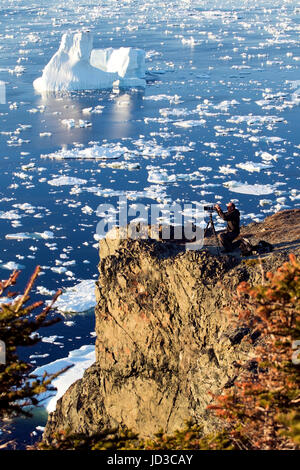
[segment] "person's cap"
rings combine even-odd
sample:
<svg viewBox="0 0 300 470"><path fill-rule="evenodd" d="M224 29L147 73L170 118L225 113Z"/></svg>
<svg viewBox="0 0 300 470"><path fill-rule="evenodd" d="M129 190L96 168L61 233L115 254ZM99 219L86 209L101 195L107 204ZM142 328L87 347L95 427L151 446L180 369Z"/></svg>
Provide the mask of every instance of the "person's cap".
<svg viewBox="0 0 300 470"><path fill-rule="evenodd" d="M231 206L235 207L235 204L232 202L230 202L226 204L227 208L229 206Z"/></svg>

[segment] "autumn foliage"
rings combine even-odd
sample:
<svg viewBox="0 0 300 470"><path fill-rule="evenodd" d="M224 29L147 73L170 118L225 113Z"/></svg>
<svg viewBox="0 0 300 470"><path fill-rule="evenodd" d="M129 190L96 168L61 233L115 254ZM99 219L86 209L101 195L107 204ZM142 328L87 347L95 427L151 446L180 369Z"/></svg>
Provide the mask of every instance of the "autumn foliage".
<svg viewBox="0 0 300 470"><path fill-rule="evenodd" d="M246 283L241 283L238 288L238 322L248 326L252 332L257 332L253 354L251 358L251 368L246 364L241 365L241 374L232 391L216 398L216 404L210 406L218 416L226 421L226 433L234 448L241 449L255 449L266 450L295 449L300 447L300 414L299 410L300 396L300 368L293 346L300 337L300 265L293 254L289 256L290 261L285 263L274 273L266 273L268 281L259 286L253 287Z"/></svg>
<svg viewBox="0 0 300 470"><path fill-rule="evenodd" d="M23 293L19 295L10 289L16 284L20 271L14 271L7 280L0 282L0 334L1 346L5 345L5 363L0 364L0 420L18 415L30 415L30 406L39 404L38 396L42 393L48 390L52 390L51 385L52 380L60 374L45 375L40 378L30 375L32 371L32 366L20 359L17 352L17 348L21 346L31 346L40 341L40 337L36 333L39 328L48 326L60 320L57 318L48 319L48 315L56 299L62 291L58 291L48 306L43 309L43 302L39 301L28 305L31 290L40 271L40 267L37 267L30 279Z"/></svg>

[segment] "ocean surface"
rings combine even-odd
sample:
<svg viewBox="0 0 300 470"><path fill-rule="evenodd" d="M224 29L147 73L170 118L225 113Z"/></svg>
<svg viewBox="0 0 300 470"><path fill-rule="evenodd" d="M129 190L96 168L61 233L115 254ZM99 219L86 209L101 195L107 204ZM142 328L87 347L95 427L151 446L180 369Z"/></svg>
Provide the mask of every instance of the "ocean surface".
<svg viewBox="0 0 300 470"><path fill-rule="evenodd" d="M42 275L38 278L32 298L48 300L57 289L75 288L75 293L68 290L60 306L61 322L40 332L42 340L36 347L20 349L20 355L37 367L67 358L70 352L94 344L93 281L97 278L98 250L96 228L100 218L97 209L100 204L110 203L117 211L119 196L128 196L128 205L161 203L162 207L169 203L225 203L233 199L242 213L242 224L260 220L276 211L300 206L299 176L300 92L300 49L299 45L300 9L297 1L235 1L144 0L108 1L0 0L0 90L6 94L0 105L0 235L1 239L0 274L4 280L14 268L21 268L20 289L24 286L37 264L42 266ZM58 48L63 32L82 30L93 31L95 48L130 46L144 49L146 53L147 85L145 89L110 91L79 91L68 94L42 96L34 92L32 84ZM13 423L11 438L17 438L19 448L40 438L47 412L41 407L31 419L20 419ZM82 159L79 152L94 145L123 150L118 159ZM67 149L74 151L74 159L50 158ZM84 293L82 302L78 302L79 293ZM216 219L217 229L222 227L221 221Z"/></svg>

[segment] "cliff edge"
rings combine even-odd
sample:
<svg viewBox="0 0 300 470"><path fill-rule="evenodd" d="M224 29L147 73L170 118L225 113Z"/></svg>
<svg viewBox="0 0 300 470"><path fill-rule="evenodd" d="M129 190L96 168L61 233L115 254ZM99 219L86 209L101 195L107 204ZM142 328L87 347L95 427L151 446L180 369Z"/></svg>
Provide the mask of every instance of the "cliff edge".
<svg viewBox="0 0 300 470"><path fill-rule="evenodd" d="M75 433L93 434L109 428L128 427L143 437L150 436L162 429L168 433L182 427L185 420L191 418L203 426L204 431L211 431L220 425L212 413L208 412L207 406L212 400L211 393L219 393L226 387L232 386L238 374L237 362L251 363L251 351L249 343L240 342L244 336L253 334L242 325L238 328L233 327L224 311L230 305L237 286L243 279L258 284L263 276L260 263L246 262L234 256L215 256L209 250L185 251L183 246L154 240L133 240L129 238L118 240L106 238L100 242L99 279L96 286L97 304L95 311L96 321L96 363L85 371L83 378L72 385L58 402L56 412L50 413L43 440L50 443L52 434L62 429L68 429ZM263 239L274 244L274 251L264 256L263 263L265 271L276 270L286 259L289 251L300 254L300 209L283 211L266 218L264 222L251 224L242 228L242 234L253 240ZM205 242L210 245L212 239Z"/></svg>

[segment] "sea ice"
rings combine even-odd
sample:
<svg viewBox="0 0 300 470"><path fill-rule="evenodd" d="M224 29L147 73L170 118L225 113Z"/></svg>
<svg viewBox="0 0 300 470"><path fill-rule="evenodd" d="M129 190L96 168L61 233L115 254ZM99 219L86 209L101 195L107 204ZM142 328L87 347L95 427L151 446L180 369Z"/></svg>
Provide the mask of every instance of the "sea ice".
<svg viewBox="0 0 300 470"><path fill-rule="evenodd" d="M62 160L67 159L106 159L116 159L127 153L128 153L128 149L118 143L116 144L111 143L107 144L104 144L100 146L95 144L95 145L80 150L76 147L72 149L62 149L50 154L41 155L42 158L46 158ZM65 184L72 184L70 183L62 183ZM47 183L51 184L50 182Z"/></svg>
<svg viewBox="0 0 300 470"><path fill-rule="evenodd" d="M6 269L11 271L15 270L24 269L25 267L25 266L20 264L13 261L10 261L4 264L0 265L1 268Z"/></svg>
<svg viewBox="0 0 300 470"><path fill-rule="evenodd" d="M52 92L82 90L101 89L111 89L116 81L120 87L145 87L146 83L144 78L145 74L145 52L140 49L136 49L129 47L122 47L119 49L93 49L93 36L91 32L85 31L74 33L65 33L62 37L61 43L58 50L53 56L44 69L41 77L37 78L33 83L35 89L40 93L49 91Z"/></svg>
<svg viewBox="0 0 300 470"><path fill-rule="evenodd" d="M204 176L198 171L194 171L193 173L181 174L173 174L169 175L166 169L158 168L160 167L147 166L148 171L148 181L152 183L159 184L170 183L178 181L192 181L201 179Z"/></svg>
<svg viewBox="0 0 300 470"><path fill-rule="evenodd" d="M280 157L280 155L279 154L275 154L273 155L268 152L264 151L258 151L254 153L256 154L254 155L259 156L264 160L266 161L270 161L272 160L277 161L278 157Z"/></svg>
<svg viewBox="0 0 300 470"><path fill-rule="evenodd" d="M54 235L52 231L45 231L40 233L41 232L27 233L29 232L21 233L9 234L5 235L5 238L8 239L24 240L27 239L50 239L54 238Z"/></svg>
<svg viewBox="0 0 300 470"><path fill-rule="evenodd" d="M284 121L284 118L276 116L271 116L251 115L247 115L243 116L233 116L228 119L227 118L227 122L238 124L245 122L249 125L273 124Z"/></svg>
<svg viewBox="0 0 300 470"><path fill-rule="evenodd" d="M224 183L222 184L230 190L230 191L242 194L257 195L257 196L262 195L272 194L274 192L274 188L272 186L265 184L266 185L260 184L255 184L251 185L246 182L245 183L232 180Z"/></svg>
<svg viewBox="0 0 300 470"><path fill-rule="evenodd" d="M62 295L56 300L55 306L60 312L67 313L80 313L85 312L92 308L96 305L95 290L95 280L90 279L88 280L84 280L72 287L66 288Z"/></svg>
<svg viewBox="0 0 300 470"><path fill-rule="evenodd" d="M173 123L174 126L184 128L188 128L203 125L207 122L206 121L205 119L202 119L198 120L193 120L181 121L177 121Z"/></svg>
<svg viewBox="0 0 300 470"><path fill-rule="evenodd" d="M272 166L273 165L263 163L259 163L250 161L246 162L245 162L237 164L236 165L237 168L240 168L249 172L260 172L260 170L265 169L271 168Z"/></svg>
<svg viewBox="0 0 300 470"><path fill-rule="evenodd" d="M44 373L52 374L57 372L68 366L73 366L64 373L58 376L51 384L58 390L54 396L52 392L46 392L39 396L44 407L50 412L54 411L56 406L57 401L76 380L82 378L84 371L95 362L95 349L94 345L86 345L74 350L70 351L66 358L59 359L46 365L40 367L34 370L32 374L35 376L42 377Z"/></svg>
<svg viewBox="0 0 300 470"><path fill-rule="evenodd" d="M60 177L49 180L48 183L49 184L53 186L73 185L79 185L84 184L88 181L87 180L74 177L64 176L60 176Z"/></svg>
<svg viewBox="0 0 300 470"><path fill-rule="evenodd" d="M231 174L236 174L237 170L238 169L231 168L229 164L221 166L219 168L220 173L224 174L222 175Z"/></svg>

